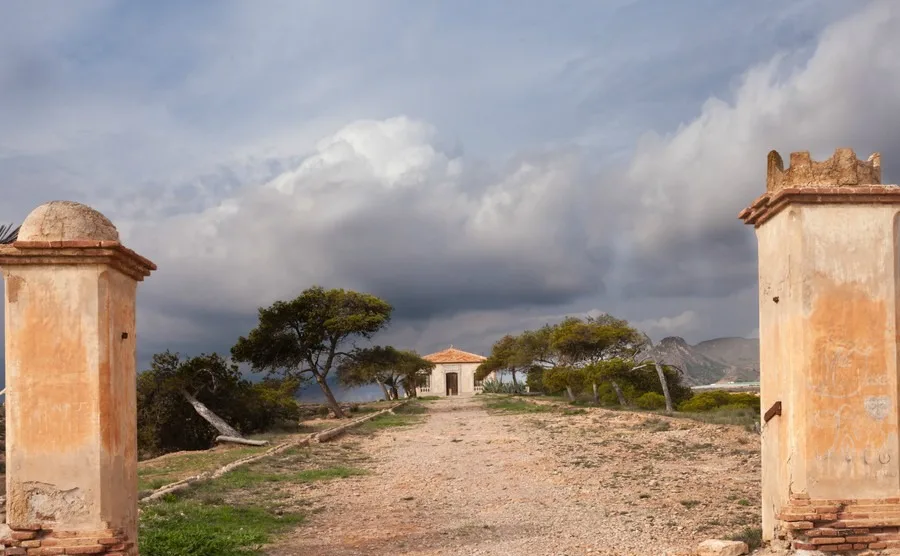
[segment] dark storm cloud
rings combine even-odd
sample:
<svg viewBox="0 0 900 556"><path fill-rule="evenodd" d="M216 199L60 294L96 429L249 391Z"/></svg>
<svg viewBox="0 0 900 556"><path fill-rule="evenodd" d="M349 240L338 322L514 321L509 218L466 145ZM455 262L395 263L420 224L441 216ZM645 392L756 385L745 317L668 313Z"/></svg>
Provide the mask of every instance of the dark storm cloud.
<svg viewBox="0 0 900 556"><path fill-rule="evenodd" d="M464 337L473 350L485 349L497 335L590 309L616 311L669 335L682 328L696 335L750 331L754 321L755 239L735 214L763 191L766 151L811 150L816 158L828 157L836 146L853 146L862 157L880 149L888 180L900 167L900 40L895 3L853 3L856 14L810 40L830 18L851 8L844 2L771 2L706 11L707 2L686 3L683 29L662 16L666 2L621 2L622 11L589 1L568 10L529 8L510 20L461 11L454 25L440 25L429 10L405 15L402 34L381 11L368 7L345 16L321 2L304 18L287 17L291 3L275 15L246 3L227 4L199 35L193 31L204 9L155 40L161 19L137 17L133 7L112 44L124 46L104 61L98 50L85 62L60 57L62 47L115 18L83 18L76 14L43 36L50 54L25 84L61 78L57 88L0 108L13 131L0 137L0 180L16 186L0 210L9 220L52 197L82 200L110 214L128 245L158 263L161 269L140 286L141 354L167 347L193 353L225 350L254 324L256 308L296 295L313 284L375 292L398 307L394 324L385 339L401 345L434 347ZM40 43L25 32L0 38L39 50ZM619 32L606 44L596 29L600 22ZM21 67L4 63L0 52L0 76L21 74ZM141 35L133 49L126 48L125 34ZM140 60L152 60L152 73L142 74ZM660 130L636 143L638 133L649 129ZM101 76L98 83L76 79L80 75ZM786 56L769 61L780 47Z"/></svg>

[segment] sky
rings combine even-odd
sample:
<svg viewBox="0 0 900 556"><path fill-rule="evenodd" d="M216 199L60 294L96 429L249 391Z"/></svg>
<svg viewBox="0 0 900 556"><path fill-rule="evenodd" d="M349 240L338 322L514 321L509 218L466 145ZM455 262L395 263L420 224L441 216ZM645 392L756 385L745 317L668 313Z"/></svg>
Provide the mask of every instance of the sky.
<svg viewBox="0 0 900 556"><path fill-rule="evenodd" d="M736 215L765 189L766 153L809 150L816 159L828 158L836 147L853 147L861 159L881 151L886 184L900 178L900 3L884 1L565 0L554 2L447 0L306 0L156 2L11 0L0 4L0 222L21 222L33 207L55 199L82 201L113 220L124 243L160 267L138 289L139 366L157 351L224 353L255 324L256 310L316 284L376 293L396 307L391 324L375 341L430 354L449 345L485 355L499 337L576 315L608 313L627 319L657 340L675 334L693 343L716 337L758 335L756 239Z"/></svg>

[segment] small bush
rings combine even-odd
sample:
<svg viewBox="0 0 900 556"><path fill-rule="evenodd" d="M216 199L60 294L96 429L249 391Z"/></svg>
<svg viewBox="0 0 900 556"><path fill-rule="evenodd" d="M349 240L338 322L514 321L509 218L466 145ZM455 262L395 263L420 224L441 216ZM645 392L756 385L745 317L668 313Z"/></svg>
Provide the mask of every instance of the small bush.
<svg viewBox="0 0 900 556"><path fill-rule="evenodd" d="M762 530L759 528L746 527L743 531L730 537L729 540L740 541L746 542L751 552L762 545Z"/></svg>
<svg viewBox="0 0 900 556"><path fill-rule="evenodd" d="M654 392L646 392L637 398L634 403L638 407L642 409L652 410L664 408L665 406L665 397L661 394Z"/></svg>

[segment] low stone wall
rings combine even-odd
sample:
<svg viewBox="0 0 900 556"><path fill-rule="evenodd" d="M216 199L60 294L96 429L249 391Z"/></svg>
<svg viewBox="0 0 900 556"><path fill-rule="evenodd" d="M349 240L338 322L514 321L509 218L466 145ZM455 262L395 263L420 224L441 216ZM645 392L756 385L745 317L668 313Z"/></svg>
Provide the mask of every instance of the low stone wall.
<svg viewBox="0 0 900 556"><path fill-rule="evenodd" d="M121 556L136 555L137 551L134 540L127 539L121 531L110 529L95 531L80 531L76 532L43 530L37 526L32 529L19 528L12 530L4 524L0 535L0 546L5 556L39 555L89 555Z"/></svg>
<svg viewBox="0 0 900 556"><path fill-rule="evenodd" d="M779 537L789 541L794 550L819 550L825 552L838 552L900 548L900 498L821 500L795 495L776 517L779 522Z"/></svg>

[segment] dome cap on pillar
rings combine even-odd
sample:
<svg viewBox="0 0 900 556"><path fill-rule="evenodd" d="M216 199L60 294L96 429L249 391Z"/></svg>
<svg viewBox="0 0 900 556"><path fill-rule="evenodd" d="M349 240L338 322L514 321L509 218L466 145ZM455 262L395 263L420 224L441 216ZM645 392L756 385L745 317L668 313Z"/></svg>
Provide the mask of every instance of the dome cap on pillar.
<svg viewBox="0 0 900 556"><path fill-rule="evenodd" d="M67 241L82 240L105 241L119 241L118 231L111 221L102 214L89 206L80 203L69 201L52 201L36 207L24 220L19 230L18 241Z"/></svg>
<svg viewBox="0 0 900 556"><path fill-rule="evenodd" d="M50 265L103 264L118 270L136 281L141 281L157 268L154 263L122 245L116 227L101 213L83 204L69 201L52 201L35 208L22 223L16 241L8 245L0 245L0 267L31 265Z"/></svg>

